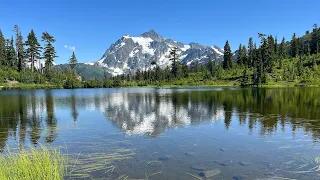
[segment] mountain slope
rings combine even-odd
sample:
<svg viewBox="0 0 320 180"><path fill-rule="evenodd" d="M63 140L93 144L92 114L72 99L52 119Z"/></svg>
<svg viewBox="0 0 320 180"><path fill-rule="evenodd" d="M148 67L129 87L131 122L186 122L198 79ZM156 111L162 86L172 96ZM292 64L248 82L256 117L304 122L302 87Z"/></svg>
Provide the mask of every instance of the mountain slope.
<svg viewBox="0 0 320 180"><path fill-rule="evenodd" d="M185 44L169 39L165 38L158 34L153 30L151 30L142 34L138 37L133 37L126 34L108 48L100 60L95 63L95 65L101 66L106 68L109 73L113 75L117 75L125 73L139 69L147 69L151 67L151 63L154 61L162 68L167 66L171 64L169 60L169 52L172 47L178 47L180 54L180 61L184 63L190 64L198 60L201 63L206 62L209 56L217 60L221 60L223 56L223 50L216 46L207 46L196 43Z"/></svg>
<svg viewBox="0 0 320 180"><path fill-rule="evenodd" d="M78 74L85 79L101 79L104 77L104 73L106 69L103 67L92 65L87 64L83 63L78 63L75 68L76 73ZM68 64L62 64L58 65L55 65L53 68L53 70L58 71L63 71L67 69L70 69L70 65ZM110 77L112 75L107 73L107 76Z"/></svg>

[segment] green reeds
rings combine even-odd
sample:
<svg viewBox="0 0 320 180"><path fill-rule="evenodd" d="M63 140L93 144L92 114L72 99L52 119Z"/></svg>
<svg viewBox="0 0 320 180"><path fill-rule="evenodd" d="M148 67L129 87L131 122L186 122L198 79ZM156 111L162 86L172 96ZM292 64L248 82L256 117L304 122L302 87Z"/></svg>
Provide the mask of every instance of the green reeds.
<svg viewBox="0 0 320 180"><path fill-rule="evenodd" d="M42 147L39 149L32 148L27 150L23 150L16 153L12 152L8 152L7 154L0 155L0 179L13 180L27 179L34 180L52 179L59 180L64 178L65 174L65 160L58 150L49 150L45 147Z"/></svg>

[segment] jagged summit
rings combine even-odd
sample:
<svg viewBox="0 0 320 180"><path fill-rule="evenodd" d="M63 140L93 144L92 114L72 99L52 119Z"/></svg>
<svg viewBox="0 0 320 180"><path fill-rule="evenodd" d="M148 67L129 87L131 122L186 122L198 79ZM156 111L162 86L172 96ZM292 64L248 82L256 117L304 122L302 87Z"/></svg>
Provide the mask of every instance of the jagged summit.
<svg viewBox="0 0 320 180"><path fill-rule="evenodd" d="M140 35L143 37L148 37L156 41L164 41L165 40L162 36L157 33L152 29L150 30L149 31L142 34Z"/></svg>
<svg viewBox="0 0 320 180"><path fill-rule="evenodd" d="M209 58L207 57L216 57L216 60L220 60L223 56L223 50L216 46L207 46L196 43L185 44L174 40L165 38L157 33L152 29L147 32L141 34L140 36L136 37L128 35L123 36L109 47L104 54L100 60L95 63L95 65L106 67L107 71L113 75L117 75L125 73L132 72L138 69L147 69L151 67L151 62L155 61L157 65L163 68L170 65L171 63L168 58L169 52L172 47L178 47L180 54L180 61L189 65L193 62L198 61L201 63L206 62Z"/></svg>

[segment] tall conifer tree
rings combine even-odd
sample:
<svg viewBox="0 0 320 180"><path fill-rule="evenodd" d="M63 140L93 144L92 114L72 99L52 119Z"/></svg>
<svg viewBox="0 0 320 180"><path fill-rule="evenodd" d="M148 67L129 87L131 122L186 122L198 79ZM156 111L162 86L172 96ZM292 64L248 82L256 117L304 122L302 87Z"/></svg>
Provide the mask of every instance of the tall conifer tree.
<svg viewBox="0 0 320 180"><path fill-rule="evenodd" d="M7 41L6 54L6 62L5 64L10 67L14 69L16 69L17 65L16 67L17 63L16 54L14 46L14 41L12 36L11 40L8 39Z"/></svg>
<svg viewBox="0 0 320 180"><path fill-rule="evenodd" d="M44 52L43 51L43 56L45 59L45 72L47 77L50 77L51 75L51 71L52 67L54 64L54 58L58 57L57 55L56 57L56 52L54 47L52 43L56 42L55 41L54 37L52 36L47 32L43 32L42 35L42 41L46 42L45 43Z"/></svg>
<svg viewBox="0 0 320 180"><path fill-rule="evenodd" d="M73 50L72 55L69 61L70 66L73 73L75 74L75 68L77 63L78 63L77 59L75 55L75 53Z"/></svg>
<svg viewBox="0 0 320 180"><path fill-rule="evenodd" d="M15 25L14 27L15 37L15 41L17 57L17 68L20 73L23 69L25 65L25 63L24 58L25 60L24 52L24 48L23 39L20 29L18 25Z"/></svg>
<svg viewBox="0 0 320 180"><path fill-rule="evenodd" d="M29 33L27 37L27 41L25 43L27 47L26 51L26 55L28 59L28 60L31 64L31 67L32 73L35 69L35 62L40 61L40 57L41 47L33 30L33 28L30 33ZM39 68L41 68L40 66Z"/></svg>
<svg viewBox="0 0 320 180"><path fill-rule="evenodd" d="M228 41L226 41L224 48L224 55L223 68L226 69L231 69L232 67L232 52Z"/></svg>
<svg viewBox="0 0 320 180"><path fill-rule="evenodd" d="M1 28L0 31L0 66L5 64L6 58L6 41L2 33Z"/></svg>

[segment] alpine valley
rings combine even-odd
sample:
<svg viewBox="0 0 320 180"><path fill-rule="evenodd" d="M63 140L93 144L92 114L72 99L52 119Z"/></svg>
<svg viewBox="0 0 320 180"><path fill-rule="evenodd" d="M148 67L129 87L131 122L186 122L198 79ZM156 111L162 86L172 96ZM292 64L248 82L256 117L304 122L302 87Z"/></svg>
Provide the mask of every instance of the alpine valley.
<svg viewBox="0 0 320 180"><path fill-rule="evenodd" d="M87 63L85 64L95 66L99 69L99 67L105 68L106 72L113 76L136 71L137 69L146 70L152 66L152 61L162 68L169 66L172 63L169 59L169 52L173 47L177 47L179 52L179 58L181 62L190 65L194 62L205 63L211 58L218 61L223 60L223 50L216 46L207 46L192 42L187 44L166 38L158 34L153 30L144 33L137 37L126 35L123 36L109 47L103 55L101 59L96 62ZM81 69L77 70L81 71Z"/></svg>

